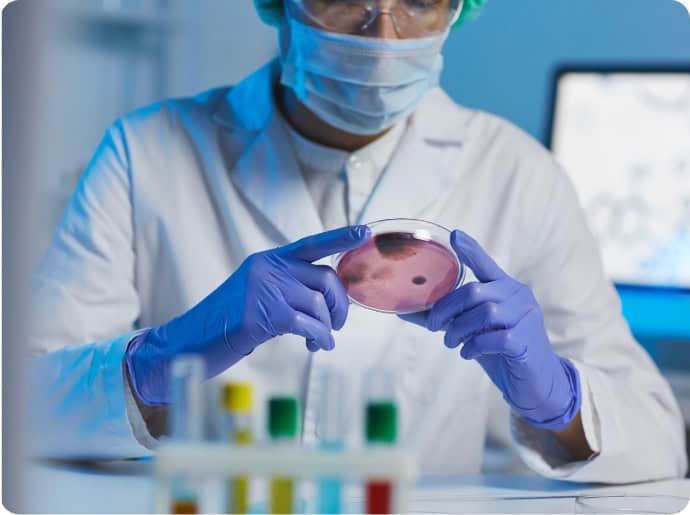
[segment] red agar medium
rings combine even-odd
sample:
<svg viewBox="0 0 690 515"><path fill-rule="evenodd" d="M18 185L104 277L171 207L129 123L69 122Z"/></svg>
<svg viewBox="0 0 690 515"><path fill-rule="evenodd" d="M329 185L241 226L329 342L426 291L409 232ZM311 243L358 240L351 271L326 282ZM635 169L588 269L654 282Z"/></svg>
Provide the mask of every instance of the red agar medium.
<svg viewBox="0 0 690 515"><path fill-rule="evenodd" d="M387 232L376 235L364 245L343 255L337 265L337 273L349 296L360 305L381 311L399 313L411 313L429 309L434 303L454 289L457 283L460 271L458 262L451 250L434 241L421 239L409 232Z"/></svg>

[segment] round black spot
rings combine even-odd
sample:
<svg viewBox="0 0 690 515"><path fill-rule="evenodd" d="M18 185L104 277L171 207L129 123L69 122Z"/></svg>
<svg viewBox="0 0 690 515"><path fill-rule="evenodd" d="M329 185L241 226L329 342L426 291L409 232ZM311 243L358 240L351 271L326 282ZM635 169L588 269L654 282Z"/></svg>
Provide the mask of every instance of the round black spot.
<svg viewBox="0 0 690 515"><path fill-rule="evenodd" d="M427 279L423 276L417 276L412 279L412 282L417 285L422 285L426 283L427 281Z"/></svg>

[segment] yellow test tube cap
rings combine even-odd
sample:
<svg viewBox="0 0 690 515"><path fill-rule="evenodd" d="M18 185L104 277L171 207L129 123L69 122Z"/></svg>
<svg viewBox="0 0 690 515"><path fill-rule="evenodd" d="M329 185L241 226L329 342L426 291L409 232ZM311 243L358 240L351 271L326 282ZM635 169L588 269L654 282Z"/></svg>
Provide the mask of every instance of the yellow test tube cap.
<svg viewBox="0 0 690 515"><path fill-rule="evenodd" d="M247 413L252 412L254 403L253 394L253 389L250 383L226 383L223 388L223 405L226 411L238 413Z"/></svg>

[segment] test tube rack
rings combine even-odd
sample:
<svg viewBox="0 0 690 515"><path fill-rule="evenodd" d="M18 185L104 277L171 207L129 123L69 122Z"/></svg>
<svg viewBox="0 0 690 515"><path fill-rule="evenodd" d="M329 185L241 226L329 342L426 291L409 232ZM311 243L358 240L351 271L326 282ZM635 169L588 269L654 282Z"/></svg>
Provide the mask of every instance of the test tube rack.
<svg viewBox="0 0 690 515"><path fill-rule="evenodd" d="M238 475L261 476L285 476L300 480L314 480L324 476L341 478L345 481L359 481L378 480L390 482L393 491L392 513L406 513L410 490L416 478L416 467L414 462L404 450L393 448L373 448L337 453L305 448L268 445L248 447L211 443L164 443L158 449L154 468L157 482L155 508L158 513L169 513L173 494L171 486L174 477L181 475L189 478L230 477Z"/></svg>

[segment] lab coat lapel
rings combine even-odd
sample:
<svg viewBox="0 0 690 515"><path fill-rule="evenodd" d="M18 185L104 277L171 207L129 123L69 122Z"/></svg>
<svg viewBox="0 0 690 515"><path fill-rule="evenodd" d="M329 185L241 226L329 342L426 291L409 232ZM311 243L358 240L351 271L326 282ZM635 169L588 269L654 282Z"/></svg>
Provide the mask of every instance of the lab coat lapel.
<svg viewBox="0 0 690 515"><path fill-rule="evenodd" d="M447 187L452 171L450 160L462 146L462 131L447 126L448 112L444 111L452 102L439 90L433 90L427 95L416 112L408 121L408 125L390 163L373 192L357 223L365 223L388 218L423 218Z"/></svg>
<svg viewBox="0 0 690 515"><path fill-rule="evenodd" d="M230 172L231 181L245 197L285 239L285 243L294 241L310 234L323 232L324 228L300 170L283 121L276 112L273 96L273 88L279 72L279 64L274 60L233 88L227 96L225 101L215 115L215 119L227 128L230 147L238 147L239 156Z"/></svg>
<svg viewBox="0 0 690 515"><path fill-rule="evenodd" d="M232 181L243 194L285 238L286 243L297 240L307 235L323 232L324 228L305 183L285 129L279 119L274 119L270 126L257 138L236 164L231 176Z"/></svg>

